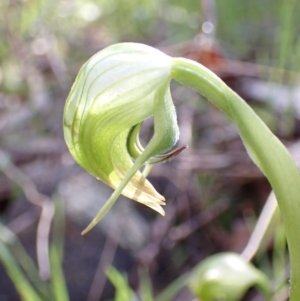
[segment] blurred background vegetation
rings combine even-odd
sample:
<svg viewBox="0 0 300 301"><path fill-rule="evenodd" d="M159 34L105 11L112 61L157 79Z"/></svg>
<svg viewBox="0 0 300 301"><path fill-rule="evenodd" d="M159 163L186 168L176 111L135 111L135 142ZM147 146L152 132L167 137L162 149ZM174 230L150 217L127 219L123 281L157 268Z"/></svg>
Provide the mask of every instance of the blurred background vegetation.
<svg viewBox="0 0 300 301"><path fill-rule="evenodd" d="M191 146L171 162L153 168L149 179L167 199L166 216L162 217L144 207L122 197L95 230L82 237L80 233L110 195L111 190L92 178L74 163L64 144L62 133L62 118L65 99L81 65L95 53L110 44L127 41L139 42L154 46L171 55L191 58L205 65L222 77L224 81L246 100L290 150L296 159L300 151L298 140L300 133L300 92L299 81L300 59L300 0L294 0L187 0L0 0L0 7L0 222L0 300L41 300L66 300L83 301L114 300L114 289L106 277L105 270L111 265L117 268L106 271L110 280L126 294L140 291L141 300L149 300L160 293L170 294L168 300L190 301L194 298L186 287L182 287L182 277L207 256L224 251L241 252L245 247L258 216L270 192L269 184L248 157L235 128L229 120L194 92L172 83L172 92L177 109L181 135L179 144ZM255 263L270 277L277 300L287 300L287 257L282 229L278 227L273 244L267 244L255 259ZM151 136L152 126L151 120L142 127L142 138L145 143ZM251 288L243 300L261 300L257 291ZM155 300L167 301L166 295L160 294ZM115 300L128 300L119 294ZM117 270L127 276L128 282Z"/></svg>

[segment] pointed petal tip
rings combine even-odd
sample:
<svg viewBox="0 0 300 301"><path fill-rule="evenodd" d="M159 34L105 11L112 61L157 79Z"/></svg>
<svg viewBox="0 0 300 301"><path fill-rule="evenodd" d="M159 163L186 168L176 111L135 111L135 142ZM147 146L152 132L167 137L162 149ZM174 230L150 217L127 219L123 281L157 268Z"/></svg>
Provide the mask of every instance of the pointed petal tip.
<svg viewBox="0 0 300 301"><path fill-rule="evenodd" d="M163 216L165 216L165 212L164 210L160 205L156 204L155 205L149 206L151 208Z"/></svg>

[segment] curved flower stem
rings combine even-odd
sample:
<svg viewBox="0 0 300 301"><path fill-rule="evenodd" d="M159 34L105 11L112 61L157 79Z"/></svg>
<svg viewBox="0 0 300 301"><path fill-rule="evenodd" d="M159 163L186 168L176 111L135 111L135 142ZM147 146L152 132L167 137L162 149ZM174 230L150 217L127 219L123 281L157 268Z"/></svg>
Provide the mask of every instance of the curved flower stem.
<svg viewBox="0 0 300 301"><path fill-rule="evenodd" d="M205 97L228 116L236 125L247 150L252 159L265 175L268 179L273 189L276 196L281 214L285 227L290 256L291 270L291 281L290 300L295 301L300 300L300 265L299 263L300 253L300 177L296 165L286 149L248 105L247 103L228 87L227 87L223 81L205 67L197 63L190 60L179 58L174 58L173 62L172 77L181 83L194 89Z"/></svg>

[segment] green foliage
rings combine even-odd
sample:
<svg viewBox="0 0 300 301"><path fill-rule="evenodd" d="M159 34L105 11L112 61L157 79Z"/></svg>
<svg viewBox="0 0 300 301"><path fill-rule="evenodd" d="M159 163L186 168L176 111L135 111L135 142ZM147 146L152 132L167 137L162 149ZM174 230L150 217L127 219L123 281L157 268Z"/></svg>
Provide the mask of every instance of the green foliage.
<svg viewBox="0 0 300 301"><path fill-rule="evenodd" d="M140 298L137 297L132 290L127 280L126 276L119 272L115 268L111 267L106 270L106 274L111 283L114 285L116 291L114 301L134 301L138 300L145 301L172 301L176 296L186 285L188 277L187 275L183 275L179 277L169 284L161 293L154 297L153 295L152 286L151 280L147 271L148 270L141 269L139 273L139 286Z"/></svg>
<svg viewBox="0 0 300 301"><path fill-rule="evenodd" d="M111 283L113 284L116 290L115 295L114 301L126 301L135 300L134 296L134 292L131 289L128 283L126 276L123 275L114 268L112 267L111 267L106 270L106 274Z"/></svg>
<svg viewBox="0 0 300 301"><path fill-rule="evenodd" d="M35 264L22 245L16 235L13 234L9 229L2 225L0 228L0 260L6 271L21 297L21 301L69 301L68 293L62 268L63 242L63 228L64 230L63 219L64 213L61 199L55 197L56 213L53 223L53 239L49 249L50 255L51 282L49 283L41 279L39 272Z"/></svg>
<svg viewBox="0 0 300 301"><path fill-rule="evenodd" d="M17 262L16 262L14 257L12 256L10 251L5 244L1 241L0 244L0 258L3 265L7 273L14 283L14 284L22 299L22 300L27 301L38 301L42 300L38 293L32 286L26 278L26 277Z"/></svg>

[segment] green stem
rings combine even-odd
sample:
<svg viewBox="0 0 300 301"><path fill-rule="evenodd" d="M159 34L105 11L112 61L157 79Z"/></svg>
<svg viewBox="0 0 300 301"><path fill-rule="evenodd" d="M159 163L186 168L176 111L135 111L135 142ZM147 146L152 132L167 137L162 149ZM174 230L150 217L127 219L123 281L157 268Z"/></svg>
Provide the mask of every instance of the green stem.
<svg viewBox="0 0 300 301"><path fill-rule="evenodd" d="M228 116L237 126L241 137L251 158L265 175L268 179L273 189L276 196L281 214L285 227L290 256L291 272L291 280L290 301L296 301L300 300L300 266L299 262L300 250L300 177L296 166L286 149L248 105L247 103L228 87L225 83L209 70L203 66L190 60L179 58L174 58L173 62L172 77L181 83L194 89L205 97Z"/></svg>
<svg viewBox="0 0 300 301"><path fill-rule="evenodd" d="M153 165L148 164L144 166L146 167L144 168L142 173L144 177L147 177L149 174L153 166Z"/></svg>

